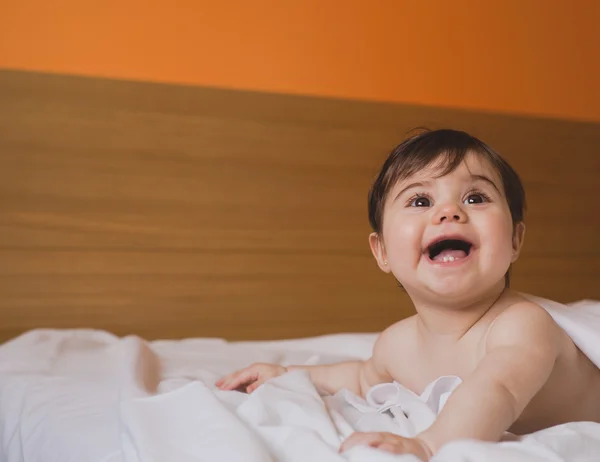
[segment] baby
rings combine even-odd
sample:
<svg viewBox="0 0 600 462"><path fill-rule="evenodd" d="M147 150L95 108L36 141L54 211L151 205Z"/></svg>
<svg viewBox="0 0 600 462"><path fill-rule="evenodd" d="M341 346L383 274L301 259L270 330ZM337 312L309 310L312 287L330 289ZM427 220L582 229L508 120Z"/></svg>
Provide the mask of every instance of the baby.
<svg viewBox="0 0 600 462"><path fill-rule="evenodd" d="M293 369L305 369L320 393L333 394L343 388L363 396L374 385L394 380L418 394L439 376L452 375L460 377L462 382L451 395L434 424L414 438L404 438L391 433L353 433L342 445L342 451L356 445L367 445L398 454L414 454L426 462L446 443L459 439L498 441L506 431L523 434L570 421L600 421L600 370L584 355L544 309L509 289L509 268L517 259L523 244L525 194L518 175L497 153L480 140L461 131L438 130L420 133L406 140L393 150L375 181L369 195L369 218L374 232L369 237L370 248L380 269L395 276L412 300L417 314L394 324L381 333L376 342L370 359L323 366L295 366L286 368L278 365L256 364L222 378L216 384L221 390L233 390L243 386L249 394L267 380Z"/></svg>

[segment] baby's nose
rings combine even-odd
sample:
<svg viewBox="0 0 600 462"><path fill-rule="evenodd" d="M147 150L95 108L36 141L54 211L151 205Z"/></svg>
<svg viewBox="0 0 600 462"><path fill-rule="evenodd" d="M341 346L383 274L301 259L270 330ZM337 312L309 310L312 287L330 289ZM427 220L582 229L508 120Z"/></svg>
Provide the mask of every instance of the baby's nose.
<svg viewBox="0 0 600 462"><path fill-rule="evenodd" d="M466 215L462 209L456 204L448 204L441 207L434 217L434 222L440 224L446 222L456 222L461 223L466 221Z"/></svg>

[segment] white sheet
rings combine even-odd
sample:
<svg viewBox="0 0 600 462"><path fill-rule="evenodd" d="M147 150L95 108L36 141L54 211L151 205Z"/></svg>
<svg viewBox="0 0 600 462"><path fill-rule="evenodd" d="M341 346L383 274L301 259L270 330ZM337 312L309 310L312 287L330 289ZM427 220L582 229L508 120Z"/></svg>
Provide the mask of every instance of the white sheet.
<svg viewBox="0 0 600 462"><path fill-rule="evenodd" d="M36 330L0 346L0 461L57 462L73 461L102 462L290 461L331 462L348 460L356 462L415 461L412 456L395 456L368 448L357 448L344 455L336 453L340 442L354 430L409 432L423 424L413 419L427 414L419 411L403 423L393 402L387 403L398 417L395 421L376 410L383 406L375 398L388 399L390 386L368 403L348 393L322 399L304 373L295 371L271 381L250 395L215 390L213 383L224 373L258 361L298 364L327 363L356 358L363 359L370 355L375 335L369 334L339 335L293 341L228 343L218 339L146 342L136 337L118 338L104 332L88 330ZM444 462L491 461L600 461L600 423L573 423L549 429L525 437L519 442L493 444L469 441L455 442L444 447L433 460ZM577 338L581 349L593 359L600 357L600 303L583 301L569 308L544 302L547 309L570 334ZM435 414L453 385L450 378L425 398Z"/></svg>

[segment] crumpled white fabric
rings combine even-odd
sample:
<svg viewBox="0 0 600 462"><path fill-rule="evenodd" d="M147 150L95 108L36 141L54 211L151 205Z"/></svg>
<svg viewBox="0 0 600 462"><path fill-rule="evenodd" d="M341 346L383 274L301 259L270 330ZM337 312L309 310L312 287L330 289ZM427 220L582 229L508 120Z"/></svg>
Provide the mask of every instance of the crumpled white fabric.
<svg viewBox="0 0 600 462"><path fill-rule="evenodd" d="M225 373L257 361L300 364L333 363L348 359L365 359L370 356L375 335L341 335L281 342L247 342L232 344L219 339L148 342L134 336L119 338L104 332L88 330L40 330L30 332L0 347L0 462L61 462L68 461L111 462L282 461L338 462L344 460L355 462L416 461L414 456L397 456L370 448L356 448L341 456L337 451L341 442L354 431L388 431L410 437L430 425L452 391L460 382L455 377L443 377L434 381L420 397L396 383L375 386L364 400L344 390L332 397L320 397L305 372L294 371L270 381L250 395L216 390L213 382ZM433 459L442 462L501 461L532 462L544 460L584 462L600 460L600 424L581 422L554 427L523 437L520 442L487 443L472 441L458 441L446 445ZM587 301L568 307L544 301L546 308L586 354L595 361L600 351L600 303Z"/></svg>
<svg viewBox="0 0 600 462"><path fill-rule="evenodd" d="M460 378L453 376L445 376L439 378L427 386L420 396L396 382L380 384L371 388L364 399L346 390L342 390L332 397L325 397L324 399L332 412L339 425L346 429L350 427L355 431L373 432L374 431L389 432L405 437L413 437L425 430L433 423L449 397L456 387L462 383ZM349 426L340 422L340 417L344 418Z"/></svg>
<svg viewBox="0 0 600 462"><path fill-rule="evenodd" d="M340 391L332 398L325 398L333 412L334 418L344 417L356 431L378 431L394 433L406 437L412 437L428 428L435 420L450 395L463 381L457 376L443 376L429 384L420 396L396 382L377 385L370 389L365 400L345 390ZM555 321L573 340L583 353L589 357L600 368L600 306L598 302L584 300L568 306L552 301L529 295L525 297L545 308ZM349 428L342 422L341 427Z"/></svg>

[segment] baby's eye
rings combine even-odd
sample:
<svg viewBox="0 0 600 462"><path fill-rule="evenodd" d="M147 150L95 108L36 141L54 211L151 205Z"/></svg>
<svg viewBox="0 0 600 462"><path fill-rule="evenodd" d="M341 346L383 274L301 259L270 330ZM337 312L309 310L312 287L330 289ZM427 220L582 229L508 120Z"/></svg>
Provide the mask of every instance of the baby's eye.
<svg viewBox="0 0 600 462"><path fill-rule="evenodd" d="M423 196L420 196L416 197L411 200L409 205L412 207L429 207L431 206L431 202L429 198Z"/></svg>
<svg viewBox="0 0 600 462"><path fill-rule="evenodd" d="M488 201L487 197L483 194L479 193L472 193L465 199L464 203L467 204L480 204Z"/></svg>

